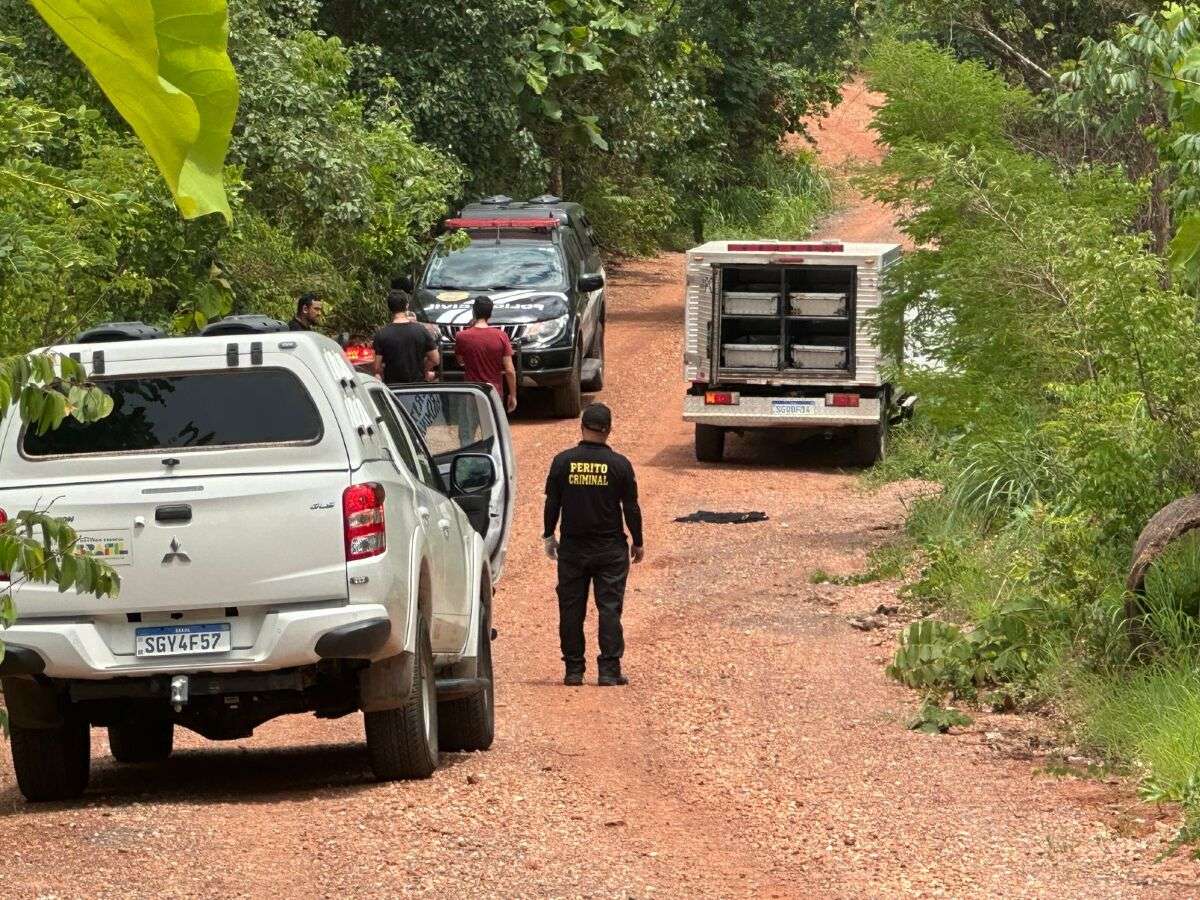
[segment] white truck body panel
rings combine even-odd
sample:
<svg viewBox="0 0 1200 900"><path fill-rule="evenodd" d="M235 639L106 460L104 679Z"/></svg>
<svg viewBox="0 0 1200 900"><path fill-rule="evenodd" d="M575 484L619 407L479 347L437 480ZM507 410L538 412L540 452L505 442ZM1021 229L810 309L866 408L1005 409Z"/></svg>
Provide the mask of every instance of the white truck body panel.
<svg viewBox="0 0 1200 900"><path fill-rule="evenodd" d="M831 427L879 423L881 413L878 399L863 397L858 407L828 407L805 411L800 415L780 415L772 405L773 398L790 396L797 388L822 389L834 392L885 388L883 360L868 321L881 302L881 281L887 268L900 258L899 245L821 240L817 244L841 244L842 250L791 250L787 242L759 241L711 241L686 252L684 378L692 384L717 384L735 392L739 385L754 385L756 397L743 394L736 406L706 405L704 396L687 395L684 406L684 421L731 428L783 427ZM721 367L719 347L714 347L714 332L720 312L722 267L735 267L744 271L758 266L785 270L830 267L854 269L852 340L853 351L845 371L805 371L782 364L779 370ZM792 341L782 341L781 359L786 359ZM757 249L736 249L737 244L749 244Z"/></svg>

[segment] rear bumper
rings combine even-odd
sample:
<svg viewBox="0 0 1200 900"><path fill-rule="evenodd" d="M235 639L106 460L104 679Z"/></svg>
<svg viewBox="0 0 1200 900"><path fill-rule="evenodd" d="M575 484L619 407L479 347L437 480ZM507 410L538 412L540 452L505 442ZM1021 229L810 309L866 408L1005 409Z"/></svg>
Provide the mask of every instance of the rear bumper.
<svg viewBox="0 0 1200 900"><path fill-rule="evenodd" d="M354 658L378 658L395 652L396 636L390 626L380 642L378 620L388 620L387 608L378 604L355 604L330 607L275 611L265 614L254 645L218 655L139 659L131 654L114 654L93 622L78 622L23 620L4 630L2 640L35 655L45 664L41 674L55 678L92 679L161 674L232 671L265 671L311 664L327 657L317 651L318 643L325 639L322 650L354 650ZM362 623L361 631L352 627ZM364 633L373 638L365 642Z"/></svg>
<svg viewBox="0 0 1200 900"><path fill-rule="evenodd" d="M816 408L811 412L800 415L776 413L772 402L788 398L760 396L741 396L738 404L728 406L706 405L704 396L684 395L683 421L729 428L820 428L875 425L880 422L880 399L861 397L859 407L832 407L823 405L823 399L819 399Z"/></svg>

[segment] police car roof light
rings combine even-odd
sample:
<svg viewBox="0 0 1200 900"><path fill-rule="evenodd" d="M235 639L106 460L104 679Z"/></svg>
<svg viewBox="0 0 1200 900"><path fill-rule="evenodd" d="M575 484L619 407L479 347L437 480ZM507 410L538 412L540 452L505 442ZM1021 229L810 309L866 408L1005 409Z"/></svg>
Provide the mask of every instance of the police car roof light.
<svg viewBox="0 0 1200 900"><path fill-rule="evenodd" d="M76 337L75 342L80 344L103 343L119 341L156 339L166 337L165 332L161 329L142 322L110 322L101 324L82 332Z"/></svg>
<svg viewBox="0 0 1200 900"><path fill-rule="evenodd" d="M499 206L506 205L513 202L511 197L504 195L494 195L481 199L479 202L486 205L497 205Z"/></svg>
<svg viewBox="0 0 1200 900"><path fill-rule="evenodd" d="M547 193L531 199L527 202L531 204L544 205L556 204L562 202L561 198L552 194Z"/></svg>
<svg viewBox="0 0 1200 900"><path fill-rule="evenodd" d="M447 219L444 224L447 228L470 229L498 229L546 231L559 227L559 221L551 215L544 219L518 219L470 217L459 217Z"/></svg>

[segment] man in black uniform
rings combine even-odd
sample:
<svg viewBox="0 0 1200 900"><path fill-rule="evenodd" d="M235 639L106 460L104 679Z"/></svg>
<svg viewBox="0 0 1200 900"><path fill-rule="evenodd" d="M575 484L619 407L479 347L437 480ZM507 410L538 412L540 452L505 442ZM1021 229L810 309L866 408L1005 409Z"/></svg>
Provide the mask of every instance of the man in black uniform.
<svg viewBox="0 0 1200 900"><path fill-rule="evenodd" d="M289 323L289 331L313 331L320 323L323 310L323 302L320 294L316 292L306 292L297 300L296 313Z"/></svg>
<svg viewBox="0 0 1200 900"><path fill-rule="evenodd" d="M617 686L629 683L620 670L624 646L621 616L630 560L638 564L644 557L642 522L634 470L627 459L606 445L611 428L611 412L604 404L593 403L581 414L582 442L556 456L547 477L543 538L547 555L557 561L561 651L566 670L564 684L581 685L585 669L585 643L583 625L586 614L589 583L593 584L599 622L598 686ZM553 536L561 514L561 545ZM632 552L627 544L621 515L632 539Z"/></svg>

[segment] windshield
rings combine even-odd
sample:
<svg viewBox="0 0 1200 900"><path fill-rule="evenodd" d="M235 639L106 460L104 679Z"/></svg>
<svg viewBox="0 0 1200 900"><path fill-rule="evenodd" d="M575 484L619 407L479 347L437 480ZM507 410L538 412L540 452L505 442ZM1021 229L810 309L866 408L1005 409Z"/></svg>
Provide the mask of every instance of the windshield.
<svg viewBox="0 0 1200 900"><path fill-rule="evenodd" d="M551 242L477 240L467 247L432 259L427 270L424 286L431 289L453 288L467 290L495 290L519 288L561 288L566 281L558 248Z"/></svg>
<svg viewBox="0 0 1200 900"><path fill-rule="evenodd" d="M306 389L294 374L277 368L243 371L115 378L97 381L97 386L114 399L113 411L104 419L85 425L68 416L58 428L39 436L33 428L25 431L23 449L31 457L245 445L316 442L322 435L322 419Z"/></svg>

